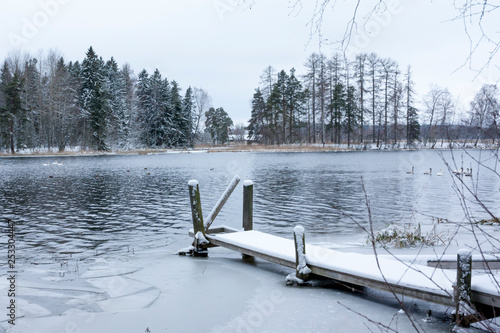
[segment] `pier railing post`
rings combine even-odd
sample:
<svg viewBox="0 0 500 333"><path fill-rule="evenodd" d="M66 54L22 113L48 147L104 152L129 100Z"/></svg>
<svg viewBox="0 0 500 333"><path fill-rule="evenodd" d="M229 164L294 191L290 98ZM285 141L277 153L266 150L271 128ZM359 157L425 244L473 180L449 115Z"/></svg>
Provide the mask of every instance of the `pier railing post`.
<svg viewBox="0 0 500 333"><path fill-rule="evenodd" d="M207 256L208 252L206 246L208 242L205 237L205 228L203 220L202 210L201 203L199 187L198 181L194 180L190 180L188 184L189 188L190 201L192 214L194 235L194 244L193 242L194 249L193 256Z"/></svg>
<svg viewBox="0 0 500 333"><path fill-rule="evenodd" d="M456 293L455 297L456 307L456 324L460 327L469 327L475 315L475 311L471 302L471 294L472 256L469 250L459 250L457 257L457 270Z"/></svg>
<svg viewBox="0 0 500 333"><path fill-rule="evenodd" d="M243 229L246 231L253 230L253 182L249 180L244 181L243 194Z"/></svg>

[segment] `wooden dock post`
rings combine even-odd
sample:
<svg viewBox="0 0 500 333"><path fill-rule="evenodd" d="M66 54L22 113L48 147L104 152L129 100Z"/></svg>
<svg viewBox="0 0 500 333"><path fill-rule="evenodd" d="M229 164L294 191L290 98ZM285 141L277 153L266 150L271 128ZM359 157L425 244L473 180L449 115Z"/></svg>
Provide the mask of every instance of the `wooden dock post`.
<svg viewBox="0 0 500 333"><path fill-rule="evenodd" d="M287 284L291 284L295 283L299 285L305 284L305 282L309 277L310 272L311 274L311 269L307 266L306 257L305 234L304 228L301 226L296 226L294 229L294 238L295 250L296 264L295 266L296 270L295 274L291 274L287 276Z"/></svg>
<svg viewBox="0 0 500 333"><path fill-rule="evenodd" d="M475 316L475 311L471 302L471 292L472 258L471 252L468 250L460 250L457 255L457 270L456 293L455 297L456 307L456 324L460 327L469 327Z"/></svg>
<svg viewBox="0 0 500 333"><path fill-rule="evenodd" d="M193 248L194 246L193 255L196 256L204 257L208 256L208 251L206 247L209 243L205 237L205 228L203 220L202 210L201 203L199 187L198 181L194 180L190 180L188 183L192 215L193 223L194 237Z"/></svg>
<svg viewBox="0 0 500 333"><path fill-rule="evenodd" d="M249 180L244 181L243 194L243 229L246 231L253 230L253 182Z"/></svg>
<svg viewBox="0 0 500 333"><path fill-rule="evenodd" d="M243 227L244 231L248 231L253 230L253 182L250 180L245 180L243 186ZM242 253L242 258L246 260L253 260L255 257L247 255Z"/></svg>

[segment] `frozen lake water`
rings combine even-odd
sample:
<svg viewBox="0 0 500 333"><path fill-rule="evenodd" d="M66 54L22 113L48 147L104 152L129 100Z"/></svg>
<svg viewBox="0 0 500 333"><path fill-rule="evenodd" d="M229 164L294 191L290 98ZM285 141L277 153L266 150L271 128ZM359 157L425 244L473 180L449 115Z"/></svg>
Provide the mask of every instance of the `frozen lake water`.
<svg viewBox="0 0 500 333"><path fill-rule="evenodd" d="M187 183L191 178L199 180L204 216L208 213L234 175L254 181L254 227L261 231L290 238L294 226L299 223L305 227L308 239L319 242L336 242L340 239L363 239L360 226L368 226L363 183L366 189L376 229L391 223L401 224L412 223L432 224L433 217L458 222L464 222L463 210L455 191L462 188L456 177L448 172L445 161L449 163L451 169L473 168L473 177L463 177L465 184L475 189L477 194L495 214L499 215L500 189L499 177L478 166L472 157L479 158L489 167L496 167L489 151L470 151L471 157L464 152L412 151L408 152L292 153L202 153L116 156L40 157L0 158L0 201L3 219L8 217L16 222L17 267L24 275L28 288L36 289L37 278L51 283L60 279L67 282L72 293L77 289L88 291L88 284L103 291L102 280L106 275L135 274L134 281L149 271L157 267L161 252L168 248L169 253L188 244L187 232L191 224ZM222 257L211 264L181 266L172 279L179 279L182 274L200 270L209 265L217 265L224 270L231 270L231 275L251 284L268 278L268 273L251 273L248 266L227 267L239 256L216 250ZM242 192L240 184L214 223L237 227L241 227ZM154 283L155 287L131 286L145 292L145 299L133 300L147 306L152 298L165 306L162 296L166 285L170 287L176 283L165 274L165 281ZM232 293L239 295L224 308L241 314L241 302L249 302L244 293L226 281ZM328 292L310 291L318 300L316 306L322 309L330 307ZM274 289L280 275L273 275L270 283L251 290L268 295L269 288ZM215 331L232 331L222 319L213 325ZM53 302L47 306L52 314L76 315L60 310ZM471 204L471 210L477 218L487 217L481 209ZM99 305L99 311L121 311L108 303ZM151 262L140 264L135 257L148 254ZM105 273L96 273L96 269L106 257ZM392 316L380 309L371 311L376 316ZM266 323L269 332L275 332L278 324ZM179 265L179 258L166 258L169 264ZM184 286L174 286L175 293L189 290ZM122 267L115 262L127 261L130 256L135 258ZM34 310L34 317L44 317L44 312ZM99 304L99 297L82 303ZM79 311L93 311L90 307L78 306ZM303 300L293 292L289 296L296 301ZM47 294L30 295L32 301ZM6 253L3 239L7 236L2 233L2 251ZM432 175L423 175L430 168L434 169ZM4 270L7 261L1 260L0 267ZM107 320L93 321L97 326ZM341 310L331 307L332 314ZM436 176L442 168L444 176ZM433 331L438 331L443 327L438 325ZM414 167L414 174L406 173ZM218 284L214 277L211 284ZM270 300L262 296L262 302Z"/></svg>

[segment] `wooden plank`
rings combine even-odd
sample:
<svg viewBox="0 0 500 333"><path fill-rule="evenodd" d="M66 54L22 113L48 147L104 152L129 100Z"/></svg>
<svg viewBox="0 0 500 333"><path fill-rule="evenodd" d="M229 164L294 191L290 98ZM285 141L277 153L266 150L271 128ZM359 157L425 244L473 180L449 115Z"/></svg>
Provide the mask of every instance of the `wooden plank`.
<svg viewBox="0 0 500 333"><path fill-rule="evenodd" d="M251 250L247 248L232 244L232 243L224 241L212 236L208 235L207 238L212 244L236 251L246 255L251 256L258 258L277 264L281 265L286 267L295 268L295 260L292 261L281 258L277 256L268 255L263 253Z"/></svg>
<svg viewBox="0 0 500 333"><path fill-rule="evenodd" d="M308 265L313 274L326 277L338 281L355 285L389 292L393 292L397 294L422 300L447 306L454 306L455 304L452 299L451 295L443 291L443 293L406 287L371 279L335 271L312 265Z"/></svg>
<svg viewBox="0 0 500 333"><path fill-rule="evenodd" d="M448 306L454 306L451 295L445 292L426 291L397 285L353 275L321 267L308 264L313 274L333 279L337 281L353 284L362 287L366 287L391 292L391 289L398 294ZM257 251L251 250L245 247L236 245L209 235L207 238L211 243L248 255L290 268L295 269L296 265L295 260L289 260L276 256L262 253Z"/></svg>
<svg viewBox="0 0 500 333"><path fill-rule="evenodd" d="M207 234L221 234L228 233L241 232L241 230L223 225L218 226L208 229ZM194 235L193 229L190 229L188 233L189 236L193 237Z"/></svg>
<svg viewBox="0 0 500 333"><path fill-rule="evenodd" d="M500 269L500 260L474 260L473 258L472 265L472 269L485 270L495 270ZM427 266L442 269L456 269L457 265L457 260L427 260Z"/></svg>
<svg viewBox="0 0 500 333"><path fill-rule="evenodd" d="M366 287L389 292L393 292L397 294L447 306L453 307L455 304L452 297L451 281L449 290L433 289L404 286L379 280L342 272L334 269L308 263L308 267L311 269L313 274L326 277L338 281L363 287ZM252 246L238 245L230 240L225 240L217 237L217 234L207 235L207 239L214 245L220 246L251 256L258 258L287 267L295 269L296 265L293 255L288 259L279 256L275 254L265 253L248 248ZM500 295L492 295L472 290L471 298L473 303L479 303L494 306L500 305ZM277 237L277 239L284 240L283 238ZM292 240L285 240L292 243ZM261 234L267 236L271 235Z"/></svg>

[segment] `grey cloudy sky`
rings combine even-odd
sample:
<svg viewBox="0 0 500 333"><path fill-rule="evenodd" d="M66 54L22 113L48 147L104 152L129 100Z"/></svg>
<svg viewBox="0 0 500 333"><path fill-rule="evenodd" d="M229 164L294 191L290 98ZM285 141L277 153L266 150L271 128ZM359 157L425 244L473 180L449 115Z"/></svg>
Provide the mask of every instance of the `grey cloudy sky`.
<svg viewBox="0 0 500 333"><path fill-rule="evenodd" d="M251 7L236 0L192 0L182 1L162 0L123 1L109 0L29 0L15 1L1 0L0 23L0 55L3 59L14 49L30 52L35 57L40 50L58 49L67 61L83 60L86 51L91 44L97 53L107 60L112 56L121 64L128 62L137 73L144 68L151 72L157 67L165 78L177 80L185 90L189 85L207 90L211 96L215 107L223 106L236 123L245 122L250 118L250 101L263 69L270 65L278 70L296 67L298 74L303 73L303 64L310 53L320 51L317 35L310 39L310 22L314 8L314 0L303 1L303 8L290 9L288 0L255 0ZM468 103L482 83L495 83L500 77L494 65L487 68L474 80L476 73L466 67L455 72L466 60L469 53L469 44L461 21L448 21L456 15L452 1L429 1L389 0L390 8L383 14L376 14L358 26L361 35L356 35L351 44L351 55L360 52L374 52L383 57L389 57L397 61L402 69L412 64L417 92L424 95L432 83L447 88L464 103ZM322 34L324 38L334 42L343 36L348 19L352 16L353 2L338 1L334 11L326 10ZM479 67L485 63L490 48L480 47L475 54L473 65ZM487 28L497 29L493 24L500 21L499 13L494 12L485 24ZM324 43L320 50L328 56L336 51ZM360 8L360 19L367 13Z"/></svg>

